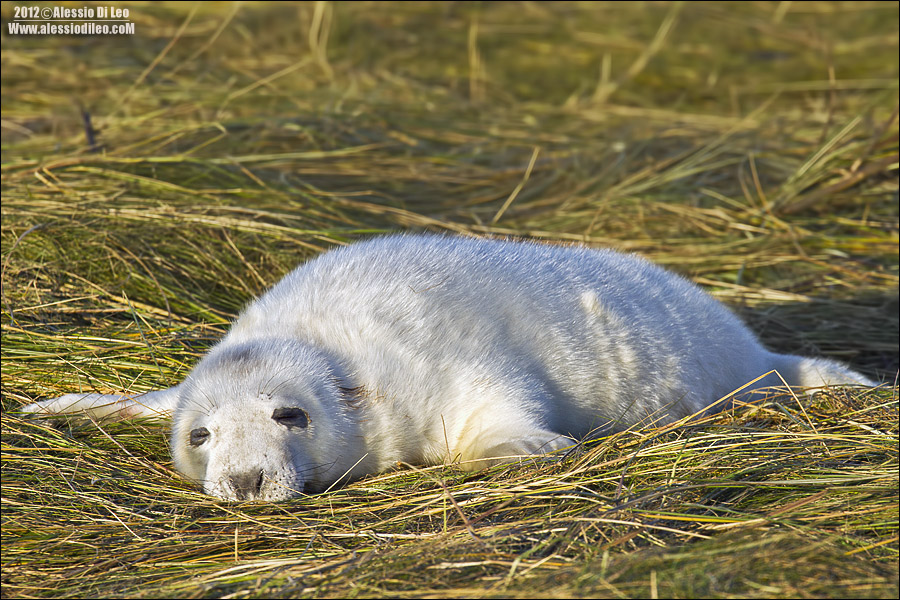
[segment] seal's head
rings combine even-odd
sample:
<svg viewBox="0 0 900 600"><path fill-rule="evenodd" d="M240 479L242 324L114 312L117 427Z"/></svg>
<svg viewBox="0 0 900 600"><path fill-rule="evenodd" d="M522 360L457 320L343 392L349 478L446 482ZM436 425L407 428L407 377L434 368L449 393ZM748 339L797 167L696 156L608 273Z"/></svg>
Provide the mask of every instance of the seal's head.
<svg viewBox="0 0 900 600"><path fill-rule="evenodd" d="M366 452L355 429L354 406L329 360L313 347L292 340L266 339L232 344L224 343L214 349L200 362L182 385L170 443L176 469L202 484L204 492L223 499L276 501L323 489L346 473Z"/></svg>

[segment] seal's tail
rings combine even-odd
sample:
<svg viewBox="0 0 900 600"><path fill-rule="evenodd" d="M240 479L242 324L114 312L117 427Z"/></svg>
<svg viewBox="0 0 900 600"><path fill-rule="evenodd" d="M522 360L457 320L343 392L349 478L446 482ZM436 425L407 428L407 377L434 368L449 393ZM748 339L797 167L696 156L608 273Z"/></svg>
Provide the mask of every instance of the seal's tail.
<svg viewBox="0 0 900 600"><path fill-rule="evenodd" d="M861 385L875 387L878 383L836 361L819 358L808 358L795 355L776 354L772 353L772 366L784 379L791 387L817 387L837 385Z"/></svg>

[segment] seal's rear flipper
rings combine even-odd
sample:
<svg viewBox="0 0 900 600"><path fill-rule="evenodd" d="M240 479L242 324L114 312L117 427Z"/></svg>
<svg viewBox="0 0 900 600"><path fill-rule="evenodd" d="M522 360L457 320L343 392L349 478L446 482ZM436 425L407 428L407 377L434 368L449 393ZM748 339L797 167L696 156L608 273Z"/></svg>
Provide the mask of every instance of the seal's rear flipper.
<svg viewBox="0 0 900 600"><path fill-rule="evenodd" d="M85 413L97 418L110 416L120 420L141 417L164 420L171 419L179 397L179 385L167 389L131 396L84 393L67 394L57 398L45 400L24 406L20 410L24 412L49 415L58 414Z"/></svg>
<svg viewBox="0 0 900 600"><path fill-rule="evenodd" d="M842 385L861 385L871 387L878 387L878 383L836 361L820 358L808 358L795 355L786 355L770 353L770 363L791 386L804 387L816 387Z"/></svg>

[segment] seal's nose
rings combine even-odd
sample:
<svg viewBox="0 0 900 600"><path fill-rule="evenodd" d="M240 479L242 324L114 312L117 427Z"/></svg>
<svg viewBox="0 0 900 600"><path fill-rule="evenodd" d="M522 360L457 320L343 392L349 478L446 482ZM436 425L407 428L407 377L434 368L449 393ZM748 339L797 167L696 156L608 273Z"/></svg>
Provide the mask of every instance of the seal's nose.
<svg viewBox="0 0 900 600"><path fill-rule="evenodd" d="M232 475L227 478L235 495L238 500L251 500L259 497L264 479L264 472L261 468L246 472Z"/></svg>

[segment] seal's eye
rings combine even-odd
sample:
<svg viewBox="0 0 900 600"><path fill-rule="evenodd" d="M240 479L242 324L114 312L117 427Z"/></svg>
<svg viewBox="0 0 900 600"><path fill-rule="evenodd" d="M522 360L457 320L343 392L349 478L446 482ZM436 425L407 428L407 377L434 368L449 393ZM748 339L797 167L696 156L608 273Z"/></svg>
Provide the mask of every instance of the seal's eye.
<svg viewBox="0 0 900 600"><path fill-rule="evenodd" d="M200 428L193 429L190 433L190 437L189 441L190 445L194 446L198 446L206 442L210 435L209 430L204 427L198 427Z"/></svg>
<svg viewBox="0 0 900 600"><path fill-rule="evenodd" d="M293 407L285 407L275 409L271 418L280 424L289 428L306 428L308 424L308 416L306 412L299 408Z"/></svg>

